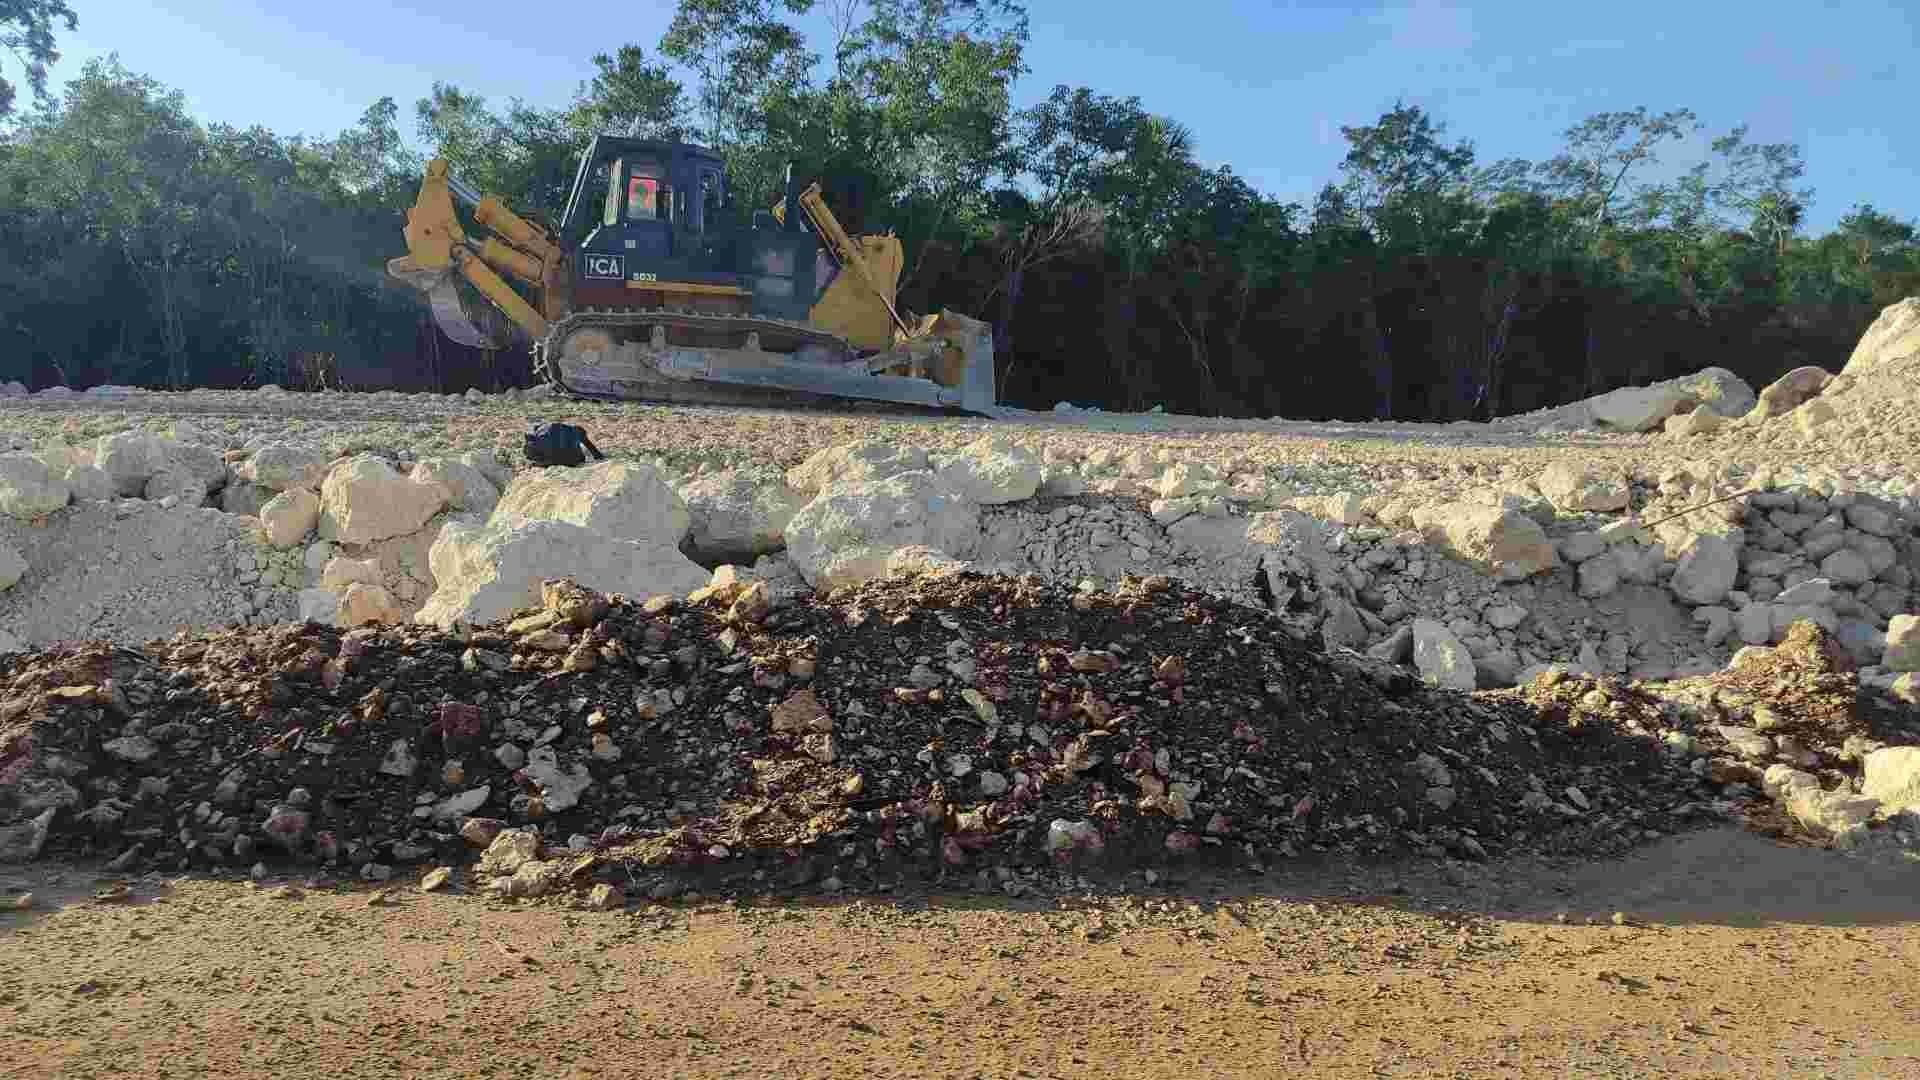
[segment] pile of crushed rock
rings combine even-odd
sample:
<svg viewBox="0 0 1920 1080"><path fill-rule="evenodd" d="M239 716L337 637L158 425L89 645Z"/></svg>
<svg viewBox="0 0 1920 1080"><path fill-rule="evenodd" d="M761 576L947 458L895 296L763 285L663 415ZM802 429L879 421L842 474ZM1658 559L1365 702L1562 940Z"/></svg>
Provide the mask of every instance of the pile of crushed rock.
<svg viewBox="0 0 1920 1080"><path fill-rule="evenodd" d="M1728 672L1667 687L1547 673L1524 689L1467 694L1428 686L1408 668L1300 643L1280 618L1157 578L1132 579L1110 593L972 573L936 573L792 599L729 567L686 598L627 599L549 580L540 608L477 627L291 625L176 638L135 649L94 642L0 660L0 856L107 855L116 869L318 865L380 881L406 863L470 864L474 882L517 896L616 882L665 896L685 887L876 889L943 878L1013 888L1054 866L1260 865L1323 854L1489 858L1528 851L1595 856L1773 804L1769 791L1799 799L1800 830L1853 846L1911 846L1920 794L1920 734L1907 707L1865 692L1828 634L1803 621L1780 648L1749 649Z"/></svg>

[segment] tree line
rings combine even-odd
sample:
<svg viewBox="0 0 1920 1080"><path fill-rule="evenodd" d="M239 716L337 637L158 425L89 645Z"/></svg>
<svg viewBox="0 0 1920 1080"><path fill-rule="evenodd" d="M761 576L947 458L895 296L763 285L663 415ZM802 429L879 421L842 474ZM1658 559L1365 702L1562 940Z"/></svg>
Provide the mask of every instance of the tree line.
<svg viewBox="0 0 1920 1080"><path fill-rule="evenodd" d="M908 250L900 301L918 312L950 307L993 322L1001 400L1042 409L1055 403L1242 416L1456 420L1525 411L1717 364L1760 384L1801 363L1837 366L1882 305L1920 291L1920 233L1913 222L1858 204L1821 236L1802 228L1813 197L1796 144L1754 142L1744 124L1715 135L1688 109L1601 112L1569 128L1551 159L1486 161L1421 106L1404 104L1342 131L1346 157L1309 206L1271 198L1228 168L1200 164L1190 130L1136 98L1062 85L1028 109L1012 104L1026 66L1027 16L1018 0L684 0L652 53L634 43L592 58L593 73L564 108L494 102L442 82L410 110L417 139L468 181L534 218L557 223L584 143L595 133L689 138L725 154L742 213L778 200L785 163L821 181L850 231L893 229ZM196 121L178 93L109 59L90 63L55 95L45 73L75 15L65 0L0 3L0 34L24 59L29 105L0 77L0 377L39 386L127 383L157 387L338 384L447 391L527 384L528 356L468 349L438 335L416 293L384 276L424 164L402 135L402 108L383 96L350 129L324 139ZM815 10L827 14L831 40L811 43L795 22ZM1708 156L1682 169L1681 151L1705 134Z"/></svg>

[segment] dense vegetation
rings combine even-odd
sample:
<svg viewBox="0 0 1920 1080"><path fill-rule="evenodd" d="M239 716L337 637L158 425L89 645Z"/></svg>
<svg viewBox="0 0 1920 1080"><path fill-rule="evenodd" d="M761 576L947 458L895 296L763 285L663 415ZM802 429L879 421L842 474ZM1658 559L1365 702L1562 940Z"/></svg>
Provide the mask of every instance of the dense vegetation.
<svg viewBox="0 0 1920 1080"><path fill-rule="evenodd" d="M1858 205L1824 236L1800 229L1811 198L1796 145L1752 143L1740 126L1713 140L1711 160L1675 174L1671 152L1703 127L1689 110L1602 113L1570 129L1552 160L1485 162L1420 107L1404 106L1343 131L1350 150L1310 207L1274 201L1228 169L1200 166L1188 130L1140 101L1062 85L1031 109L1014 108L1012 89L1025 76L1026 15L1017 0L826 0L835 38L819 51L793 25L817 0L685 0L652 54L635 44L593 59L596 73L565 110L489 102L445 84L412 108L421 142L522 211L557 221L580 147L592 132L681 135L722 149L748 204L772 203L784 161L820 177L849 228L895 228L909 249L902 301L916 311L948 306L995 322L1003 400L1246 415L1455 419L1528 410L1717 363L1760 383L1801 362L1837 366L1880 306L1920 290L1920 238L1913 223ZM421 165L401 135L402 108L382 97L352 129L322 140L195 122L176 93L111 61L91 64L55 97L44 71L74 13L63 0L0 0L0 38L28 62L29 107L0 79L0 374L38 386L311 384L330 364L352 385L453 390L524 382L527 357L462 349L434 332L414 294L384 278Z"/></svg>

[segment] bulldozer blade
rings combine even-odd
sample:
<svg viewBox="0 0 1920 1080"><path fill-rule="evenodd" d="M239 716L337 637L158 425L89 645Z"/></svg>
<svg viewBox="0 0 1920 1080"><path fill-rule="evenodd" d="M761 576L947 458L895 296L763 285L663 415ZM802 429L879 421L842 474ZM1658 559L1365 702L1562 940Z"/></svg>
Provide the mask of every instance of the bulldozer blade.
<svg viewBox="0 0 1920 1080"><path fill-rule="evenodd" d="M974 413L989 414L997 403L994 336L991 324L943 308L931 327L931 335L945 338L949 344L943 358L947 363L959 366L957 372L950 367L942 375L958 384L964 408Z"/></svg>
<svg viewBox="0 0 1920 1080"><path fill-rule="evenodd" d="M449 339L466 346L480 348L501 348L506 343L504 339L487 333L470 317L460 292L456 273L451 268L431 269L418 267L409 255L388 261L388 271L391 276L426 294L436 323Z"/></svg>

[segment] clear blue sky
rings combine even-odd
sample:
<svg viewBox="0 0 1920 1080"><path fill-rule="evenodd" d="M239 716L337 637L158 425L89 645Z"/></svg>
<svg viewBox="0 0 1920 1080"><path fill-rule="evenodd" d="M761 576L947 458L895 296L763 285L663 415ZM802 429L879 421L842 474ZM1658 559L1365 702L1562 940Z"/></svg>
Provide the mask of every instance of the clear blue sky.
<svg viewBox="0 0 1920 1080"><path fill-rule="evenodd" d="M1565 128L1597 110L1690 107L1715 135L1746 121L1755 140L1799 142L1817 195L1808 225L1821 230L1862 200L1907 219L1920 214L1920 0L1662 0L1357 3L1201 0L1031 0L1030 74L1017 90L1020 105L1033 102L1059 82L1127 96L1192 128L1202 160L1228 164L1269 194L1305 201L1335 173L1344 149L1338 127L1371 121L1401 97L1447 122L1450 136L1473 138L1482 159L1551 156ZM81 21L77 34L62 34L56 82L75 74L86 59L116 51L127 66L182 91L201 120L264 125L285 134L332 135L384 94L396 97L411 135L411 107L437 77L502 104L515 95L536 104L563 104L590 70L589 56L632 41L652 52L674 9L671 0L567 0L530 4L505 0L70 0ZM825 21L809 17L814 43L827 42Z"/></svg>

